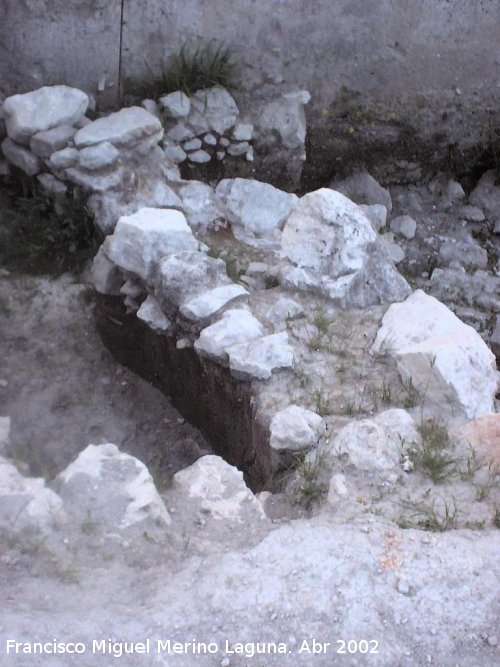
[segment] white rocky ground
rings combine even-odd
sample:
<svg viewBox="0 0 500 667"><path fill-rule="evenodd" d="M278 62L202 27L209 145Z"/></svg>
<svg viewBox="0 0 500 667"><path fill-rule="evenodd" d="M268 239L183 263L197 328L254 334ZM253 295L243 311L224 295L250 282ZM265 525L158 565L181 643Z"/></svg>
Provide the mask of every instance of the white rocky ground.
<svg viewBox="0 0 500 667"><path fill-rule="evenodd" d="M212 89L203 95L162 97L162 110L147 103L87 122L79 91L55 90L40 118L31 108L32 97L16 96L6 107L9 135L3 145L6 158L29 173L37 173L51 146L45 177L69 180L87 190L99 224L109 232L88 275L99 293L121 296L127 309L156 331L228 368L235 377L253 380L256 416L269 430L275 477L257 498L246 487L239 472L214 455L201 456L204 443L170 411L181 446L165 447L163 426L152 439L138 419L148 409L146 424L156 432L164 403L149 387L113 365L89 325L81 285L4 275L2 302L5 326L4 413L13 419L9 445L8 420L0 421L0 583L4 601L0 621L6 665L185 665L389 665L493 666L498 663L500 493L498 487L500 435L495 358L485 341L495 350L500 304L498 253L499 184L487 172L467 200L460 184L441 175L424 185L387 191L365 172L299 198L252 179L226 179L216 186L182 180L171 161L173 147L202 162L216 132L220 145L231 127L234 140L249 152L252 131L224 90ZM302 151L303 106L308 100L304 92L288 96L296 112L288 117L278 103L259 122L270 130L280 125L283 146ZM152 450L154 459L179 470L182 456L191 457L165 488L156 488L146 467L130 455ZM82 655L15 653L15 642L81 642ZM59 116L59 94L73 98L75 117ZM29 478L23 461L39 472L49 469L50 483ZM162 150L161 114L172 124ZM174 643L209 642L212 653L202 654L198 643L175 648ZM127 400L110 411L122 388ZM117 659L123 641L130 652Z"/></svg>

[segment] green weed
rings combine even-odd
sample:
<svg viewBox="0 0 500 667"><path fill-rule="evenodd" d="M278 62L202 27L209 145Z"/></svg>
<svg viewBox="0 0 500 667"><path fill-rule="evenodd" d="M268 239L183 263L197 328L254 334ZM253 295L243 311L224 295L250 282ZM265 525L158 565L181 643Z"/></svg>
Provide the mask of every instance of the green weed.
<svg viewBox="0 0 500 667"><path fill-rule="evenodd" d="M165 63L161 67L159 74L155 74L151 67L146 63L150 75L141 87L141 95L155 99L163 95L180 90L189 96L200 89L206 89L218 85L230 90L236 89L239 70L232 48L213 42L190 50L186 44Z"/></svg>

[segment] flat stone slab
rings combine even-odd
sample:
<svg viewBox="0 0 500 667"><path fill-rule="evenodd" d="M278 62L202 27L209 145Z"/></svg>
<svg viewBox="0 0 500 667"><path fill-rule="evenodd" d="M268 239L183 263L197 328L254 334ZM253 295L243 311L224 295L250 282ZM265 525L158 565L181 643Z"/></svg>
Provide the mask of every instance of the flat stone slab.
<svg viewBox="0 0 500 667"><path fill-rule="evenodd" d="M61 85L57 86L44 87L28 93L15 95L7 98L4 102L3 108L7 133L15 141L22 144L28 144L32 136L61 125L73 125L83 117L87 109L89 102L88 95L79 89Z"/></svg>
<svg viewBox="0 0 500 667"><path fill-rule="evenodd" d="M230 369L262 380L270 378L273 371L280 368L291 368L294 360L293 350L288 341L288 335L285 331L255 339L250 342L232 346L228 349Z"/></svg>
<svg viewBox="0 0 500 667"><path fill-rule="evenodd" d="M95 145L84 148L79 152L79 163L81 168L89 170L95 170L100 169L114 165L117 161L119 156L119 151L114 145L107 141Z"/></svg>
<svg viewBox="0 0 500 667"><path fill-rule="evenodd" d="M220 309L237 299L244 297L248 297L248 292L242 285L232 284L220 286L206 292L186 302L180 308L180 313L187 319L193 321L202 321L210 318L216 314Z"/></svg>
<svg viewBox="0 0 500 667"><path fill-rule="evenodd" d="M77 147L82 148L105 142L109 142L118 147L130 145L162 131L162 125L158 118L154 116L141 107L134 106L122 109L105 117L96 120L76 133L74 140Z"/></svg>
<svg viewBox="0 0 500 667"><path fill-rule="evenodd" d="M53 153L66 147L68 143L75 135L76 129L67 125L62 125L47 131L34 134L30 141L30 147L33 153L41 157L48 157Z"/></svg>

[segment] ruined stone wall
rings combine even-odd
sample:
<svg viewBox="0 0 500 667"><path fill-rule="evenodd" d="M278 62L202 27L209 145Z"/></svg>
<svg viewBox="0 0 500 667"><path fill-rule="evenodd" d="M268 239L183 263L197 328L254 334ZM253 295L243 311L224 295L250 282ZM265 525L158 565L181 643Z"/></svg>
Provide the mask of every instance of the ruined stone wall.
<svg viewBox="0 0 500 667"><path fill-rule="evenodd" d="M69 83L94 93L102 107L115 103L121 86L125 90L185 43L189 44L216 39L235 48L244 66L240 96L253 100L258 96L270 97L291 88L306 88L312 93L308 122L311 133L311 148L319 147L318 160L322 163L328 153L330 167L343 160L353 147L370 159L378 144L393 145L397 156L402 135L407 153L415 135L445 151L448 145L468 146L489 140L499 127L495 112L500 94L500 59L496 48L500 18L500 3L496 0L298 0L169 0L3 0L0 7L0 96L30 89L45 83Z"/></svg>

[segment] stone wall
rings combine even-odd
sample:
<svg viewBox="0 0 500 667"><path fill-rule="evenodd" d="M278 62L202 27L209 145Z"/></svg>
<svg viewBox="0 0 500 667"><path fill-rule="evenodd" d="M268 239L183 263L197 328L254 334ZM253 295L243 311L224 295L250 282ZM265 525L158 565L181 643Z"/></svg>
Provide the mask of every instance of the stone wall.
<svg viewBox="0 0 500 667"><path fill-rule="evenodd" d="M228 0L170 0L94 0L84 3L73 0L4 0L0 9L0 96L31 89L45 83L69 83L93 93L102 107L115 103L119 92L157 66L184 43L190 44L217 39L235 48L243 65L241 98L273 97L288 89L306 88L312 95L308 116L313 163L311 180L326 178L329 170L341 170L346 157L354 151L362 161L379 160L379 146L388 147L397 158L412 153L415 137L429 147L427 158L432 160L434 146L440 148L441 157L453 147L455 160L469 147L498 138L498 120L494 119L500 93L500 59L496 52L497 28L500 23L500 4L494 0L335 0L256 0L252 2Z"/></svg>

